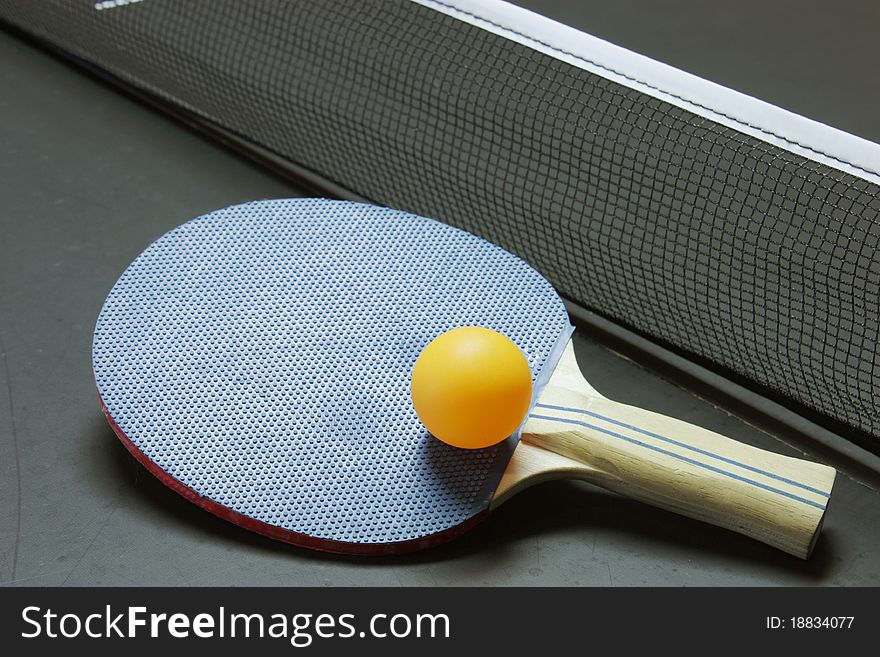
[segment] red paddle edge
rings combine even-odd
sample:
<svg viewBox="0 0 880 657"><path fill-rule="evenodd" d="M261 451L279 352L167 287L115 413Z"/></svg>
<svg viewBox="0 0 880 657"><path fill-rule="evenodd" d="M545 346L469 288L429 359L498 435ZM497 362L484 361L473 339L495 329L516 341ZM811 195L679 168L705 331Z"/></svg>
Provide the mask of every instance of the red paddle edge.
<svg viewBox="0 0 880 657"><path fill-rule="evenodd" d="M249 517L222 505L211 499L201 495L166 472L142 452L126 435L111 416L98 390L102 411L113 431L131 455L163 484L194 504L222 519L268 538L300 547L330 553L358 556L384 556L405 554L415 552L445 543L461 536L488 516L491 512L488 508L456 526L429 536L406 541L376 544L361 544L318 538L277 527Z"/></svg>

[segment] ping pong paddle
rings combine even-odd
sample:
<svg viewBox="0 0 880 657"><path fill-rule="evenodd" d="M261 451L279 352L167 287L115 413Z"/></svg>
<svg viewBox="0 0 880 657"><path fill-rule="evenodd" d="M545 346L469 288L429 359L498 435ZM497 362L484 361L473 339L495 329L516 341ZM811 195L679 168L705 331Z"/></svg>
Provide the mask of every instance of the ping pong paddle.
<svg viewBox="0 0 880 657"><path fill-rule="evenodd" d="M104 413L123 444L154 475L184 497L224 519L273 538L309 548L349 554L395 554L424 548L460 535L517 492L536 483L560 477L579 478L645 502L744 534L806 559L818 537L836 472L830 467L760 450L688 423L604 398L582 378L570 342L572 330L564 305L548 281L526 263L493 244L446 224L399 211L362 204L314 199L260 201L216 211L183 224L154 242L127 268L109 294L97 322L93 346L95 380ZM525 354L533 375L534 400L522 429L499 445L477 450L452 448L429 435L415 415L408 392L412 367L421 350L438 334L465 325L485 326L509 336Z"/></svg>

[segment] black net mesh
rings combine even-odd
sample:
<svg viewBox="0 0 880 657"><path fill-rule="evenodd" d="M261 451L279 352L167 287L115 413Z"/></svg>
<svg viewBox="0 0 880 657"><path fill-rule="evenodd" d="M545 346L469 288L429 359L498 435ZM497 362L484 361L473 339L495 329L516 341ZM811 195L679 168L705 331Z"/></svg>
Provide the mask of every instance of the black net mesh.
<svg viewBox="0 0 880 657"><path fill-rule="evenodd" d="M878 322L880 186L799 156L411 2L295 2L290 0L189 2L151 0L98 12L93 2L38 2L0 0L0 17L142 88L379 203L438 218L479 234L524 257L573 300L667 344L700 357L860 431L880 436Z"/></svg>

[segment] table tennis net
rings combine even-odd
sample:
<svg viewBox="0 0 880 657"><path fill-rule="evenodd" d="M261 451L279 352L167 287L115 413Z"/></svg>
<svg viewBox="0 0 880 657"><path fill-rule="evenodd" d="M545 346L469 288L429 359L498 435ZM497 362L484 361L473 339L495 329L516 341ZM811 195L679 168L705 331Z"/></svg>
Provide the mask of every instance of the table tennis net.
<svg viewBox="0 0 880 657"><path fill-rule="evenodd" d="M370 201L443 220L491 240L526 259L571 300L678 351L701 360L874 440L880 433L878 327L880 186L867 179L800 155L448 15L411 2L181 2L154 0L130 3L0 1L2 19L129 84Z"/></svg>

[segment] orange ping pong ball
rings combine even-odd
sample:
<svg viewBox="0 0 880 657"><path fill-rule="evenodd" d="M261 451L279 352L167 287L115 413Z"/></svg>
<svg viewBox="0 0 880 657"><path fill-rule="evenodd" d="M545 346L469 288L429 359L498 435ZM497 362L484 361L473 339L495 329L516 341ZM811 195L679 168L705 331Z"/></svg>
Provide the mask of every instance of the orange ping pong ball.
<svg viewBox="0 0 880 657"><path fill-rule="evenodd" d="M531 370L523 353L510 339L498 332L483 327L461 327L443 333L428 344L417 359L413 369L411 387L413 405L418 416L429 432L442 441L456 447L473 449L491 446L505 439L519 427L528 412L532 394Z"/></svg>

